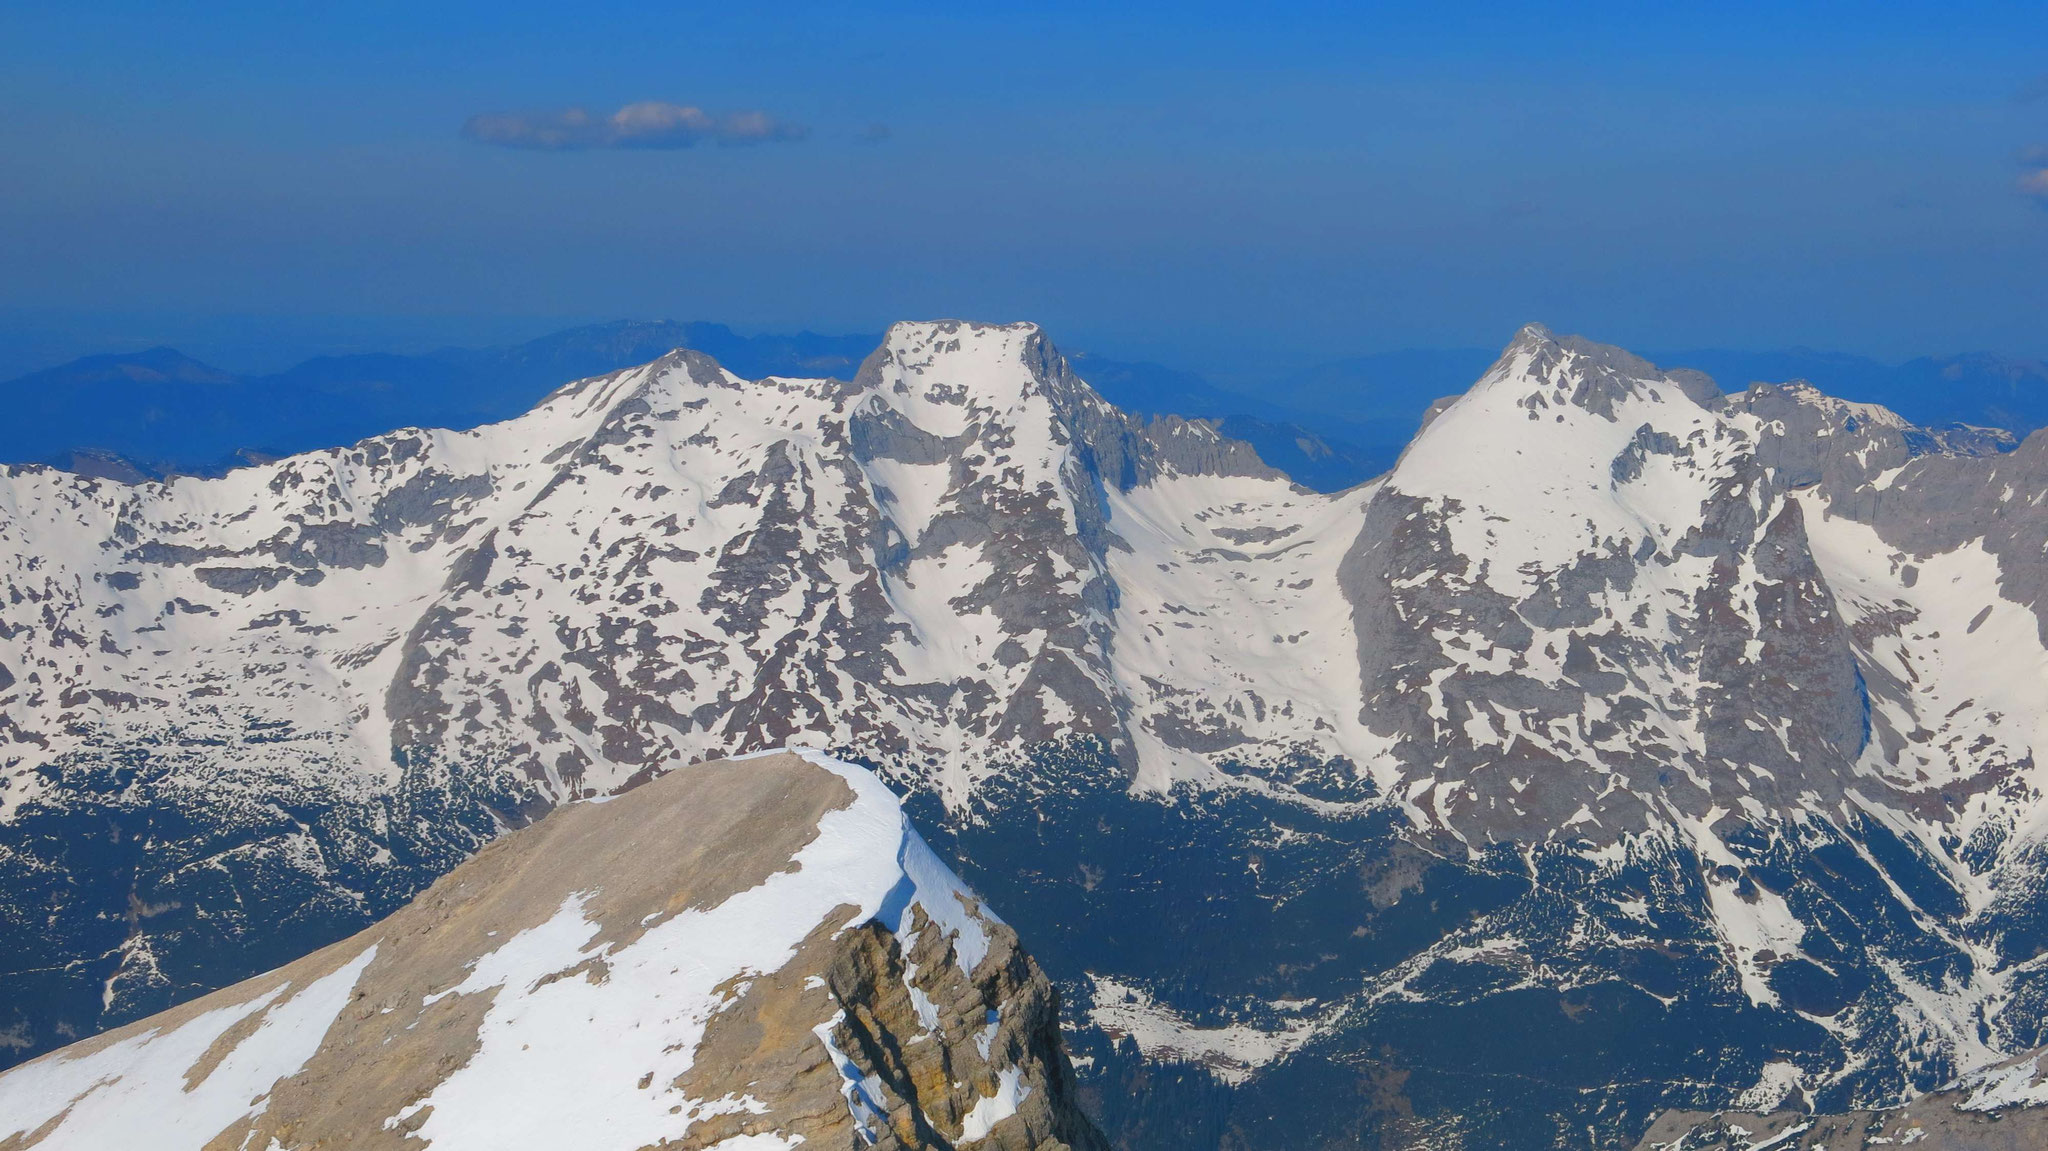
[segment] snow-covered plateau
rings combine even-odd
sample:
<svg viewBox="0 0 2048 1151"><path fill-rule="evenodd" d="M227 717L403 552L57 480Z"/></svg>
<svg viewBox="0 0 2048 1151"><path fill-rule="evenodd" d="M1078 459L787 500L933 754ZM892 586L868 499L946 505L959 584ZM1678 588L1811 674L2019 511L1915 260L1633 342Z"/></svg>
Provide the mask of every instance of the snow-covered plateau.
<svg viewBox="0 0 2048 1151"><path fill-rule="evenodd" d="M23 1059L286 963L375 923L508 829L696 760L802 743L872 767L899 789L935 847L1008 917L1063 991L1085 1099L1121 1146L1628 1146L1665 1109L1869 1108L1901 1102L2048 1042L2048 836L2036 747L2048 730L2048 442L1924 428L1793 382L1726 393L1709 379L1532 325L1466 394L1440 404L1387 476L1331 496L1296 487L1203 421L1132 419L1097 397L1033 325L897 324L852 380L740 379L694 351L564 387L522 418L464 433L408 430L225 475L128 486L41 468L0 469L0 1047Z"/></svg>

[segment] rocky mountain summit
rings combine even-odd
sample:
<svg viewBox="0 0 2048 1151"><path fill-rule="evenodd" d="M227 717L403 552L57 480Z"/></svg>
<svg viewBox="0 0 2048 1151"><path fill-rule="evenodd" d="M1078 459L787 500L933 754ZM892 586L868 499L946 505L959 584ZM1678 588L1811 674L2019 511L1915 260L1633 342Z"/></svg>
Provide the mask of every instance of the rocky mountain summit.
<svg viewBox="0 0 2048 1151"><path fill-rule="evenodd" d="M695 760L803 742L872 766L899 787L935 846L1012 919L1065 993L1083 1095L1121 1146L1630 1146L1661 1112L1889 1107L2048 1040L2048 878L2035 747L2048 716L2048 441L1926 429L1795 383L1724 394L1707 378L1530 326L1466 394L1440 404L1387 476L1332 496L1295 487L1206 421L1133 419L1100 399L1032 325L898 324L851 379L741 379L692 351L564 387L523 418L462 433L405 431L207 479L126 485L35 467L0 474L0 1037L21 1058L289 961L373 923L509 828Z"/></svg>
<svg viewBox="0 0 2048 1151"><path fill-rule="evenodd" d="M1072 1072L1061 1049L1055 993L1008 929L929 852L886 787L863 770L812 754L778 753L688 767L618 796L570 804L535 826L497 840L377 926L281 968L0 1074L0 1140L16 1148L200 1147L515 1148L999 1148L1017 1151L1092 1151L1107 1145L1073 1103Z"/></svg>

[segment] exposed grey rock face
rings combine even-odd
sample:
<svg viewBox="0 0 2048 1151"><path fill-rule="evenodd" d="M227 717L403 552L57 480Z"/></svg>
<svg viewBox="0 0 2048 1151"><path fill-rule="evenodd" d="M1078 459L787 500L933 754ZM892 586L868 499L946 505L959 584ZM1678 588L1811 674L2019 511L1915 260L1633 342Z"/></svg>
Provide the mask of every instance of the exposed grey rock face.
<svg viewBox="0 0 2048 1151"><path fill-rule="evenodd" d="M1335 496L1295 489L1203 422L1130 420L1080 382L1035 327L900 324L850 380L739 379L695 352L566 387L525 418L468 433L406 432L206 480L131 487L34 468L0 477L0 915L0 1029L22 1057L267 968L371 923L496 836L550 809L704 757L804 741L863 759L912 793L980 886L1018 918L1071 998L1089 1091L1196 1100L1163 1126L1160 1108L1119 1111L1114 1134L1131 1146L1302 1146L1305 1129L1259 1118L1317 1105L1325 1141L1456 1146L1630 1144L1661 1109L1888 1106L2048 1038L2048 896L2035 748L2047 720L2048 440L1930 432L1794 384L1723 396L1704 378L1532 326L1467 394L1437 408L1389 476Z"/></svg>
<svg viewBox="0 0 2048 1151"><path fill-rule="evenodd" d="M1359 719L1392 742L1403 792L1468 844L1570 835L1604 843L1666 821L1737 809L1745 796L1774 812L1839 800L1850 762L1862 751L1863 703L1846 627L1807 545L1802 512L1757 454L1752 427L1723 417L1720 398L1692 375L1666 376L1633 356L1526 329L1473 391L1428 426L1372 500L1342 576L1354 613L1365 691Z"/></svg>

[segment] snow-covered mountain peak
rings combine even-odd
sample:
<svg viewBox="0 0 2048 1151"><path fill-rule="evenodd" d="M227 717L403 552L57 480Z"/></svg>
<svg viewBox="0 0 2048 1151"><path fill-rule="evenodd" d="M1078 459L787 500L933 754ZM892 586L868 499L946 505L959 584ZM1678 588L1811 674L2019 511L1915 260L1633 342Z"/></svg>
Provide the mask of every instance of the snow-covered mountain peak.
<svg viewBox="0 0 2048 1151"><path fill-rule="evenodd" d="M1071 372L1053 344L1035 324L976 324L950 320L896 324L856 375L852 433L862 456L923 465L950 458L972 470L987 469L1028 490L1050 483L1081 516L1069 520L1081 531L1093 529L1087 509L1098 501L1091 491L1101 482L1127 487L1155 469L1159 446ZM967 472L959 472L955 483L971 483Z"/></svg>
<svg viewBox="0 0 2048 1151"><path fill-rule="evenodd" d="M1575 335L1558 336L1538 323L1522 328L1470 391L1475 394L1505 390L1534 419L1553 419L1565 405L1574 406L1611 420L1621 419L1614 407L1630 399L1664 400L1664 392L1675 391L1704 407L1718 407L1720 394L1711 379L1698 372L1682 369L1667 371L1619 347L1603 344Z"/></svg>
<svg viewBox="0 0 2048 1151"><path fill-rule="evenodd" d="M862 364L853 385L862 412L915 430L920 437L955 441L980 428L985 439L992 432L998 447L1019 434L1030 440L1041 458L1045 450L1071 439L1071 430L1065 425L1076 404L1090 400L1097 406L1107 407L1067 372L1063 360L1037 325L1026 323L995 325L949 321L903 322L891 326L881 346Z"/></svg>
<svg viewBox="0 0 2048 1151"><path fill-rule="evenodd" d="M889 328L879 349L863 364L859 381L886 396L916 404L936 404L962 408L977 406L1002 410L1010 408L1023 396L1035 393L1054 353L1042 330L1033 323L989 324L945 320L896 323ZM965 427L964 421L950 433L937 426L929 428L935 434L956 434Z"/></svg>
<svg viewBox="0 0 2048 1151"><path fill-rule="evenodd" d="M1439 412L1418 435L1387 480L1386 489L1441 505L1458 553L1481 567L1471 577L1520 599L1551 574L1587 555L1634 555L1643 544L1668 552L1703 515L1703 506L1716 492L1730 487L1753 438L1744 420L1722 414L1716 393L1704 394L1692 378L1664 373L1626 352L1573 337L1560 339L1534 324L1522 331L1474 388Z"/></svg>

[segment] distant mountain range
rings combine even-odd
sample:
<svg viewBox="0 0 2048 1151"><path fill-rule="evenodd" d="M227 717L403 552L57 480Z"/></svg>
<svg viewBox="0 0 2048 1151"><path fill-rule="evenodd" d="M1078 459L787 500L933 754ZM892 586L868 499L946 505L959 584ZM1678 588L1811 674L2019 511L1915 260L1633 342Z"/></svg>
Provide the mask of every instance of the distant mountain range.
<svg viewBox="0 0 2048 1151"><path fill-rule="evenodd" d="M316 357L275 375L240 375L215 368L165 346L130 354L92 356L0 384L0 407L12 415L0 429L0 462L51 462L114 478L168 473L213 474L248 462L349 443L401 427L469 428L519 415L565 380L597 375L653 359L678 347L689 347L737 365L749 377L850 375L880 336L787 335L744 337L719 324L623 321L568 330L522 344L486 350L447 349L420 355L369 354Z"/></svg>
<svg viewBox="0 0 2048 1151"><path fill-rule="evenodd" d="M1702 350L1662 354L1658 362L1693 367L1709 373L1731 390L1754 381L1806 380L1826 392L1862 402L1880 404L1923 426L1958 424L2002 428L2021 436L2048 424L2048 363L1979 352L1939 357L1923 357L1894 366L1851 355L1798 349L1782 352L1754 353Z"/></svg>
<svg viewBox="0 0 2048 1151"><path fill-rule="evenodd" d="M0 407L15 417L0 427L0 463L42 463L125 482L177 473L207 475L308 450L338 446L403 427L470 428L522 414L564 380L598 375L649 361L679 346L702 351L745 378L850 376L883 338L878 334L741 336L721 323L619 321L564 330L526 343L490 349L450 348L418 355L368 354L316 357L273 375L236 375L163 346L129 354L91 356L0 384ZM1460 393L1495 359L1494 350L1471 348L1397 351L1334 361L1260 385L1225 387L1187 370L1073 354L1075 371L1126 413L1214 420L1226 435L1251 444L1266 463L1318 492L1341 491L1390 469L1436 399ZM2048 424L2048 364L1982 353L1920 358L1897 366L1849 354L1799 349L1769 352L1696 349L1652 354L1655 363L1704 371L1729 391L1755 381L1805 380L1838 397L1886 406L1920 427L1972 425L2026 433Z"/></svg>
<svg viewBox="0 0 2048 1151"><path fill-rule="evenodd" d="M1918 426L1939 428L1958 424L2009 430L2019 438L2048 424L2048 363L1981 352L1915 359L1895 366L1856 355L1797 348L1784 351L1756 352L1714 349L1647 352L1645 358L1667 369L1688 368L1709 374L1725 391L1739 391L1751 383L1805 381L1838 398L1885 406ZM1424 411L1438 398L1460 394L1495 360L1496 351L1475 348L1399 351L1331 362L1276 381L1262 392L1265 402L1296 413L1317 413L1321 420L1308 425L1359 447L1386 466L1413 435Z"/></svg>
<svg viewBox="0 0 2048 1151"><path fill-rule="evenodd" d="M0 467L0 1064L18 1063L236 983L464 889L450 871L505 832L567 805L573 827L631 810L578 808L680 764L785 745L824 749L878 771L922 838L1012 925L1058 990L1080 1104L1125 1151L1578 1151L1716 1131L1845 1128L1923 1149L2000 1146L1975 1137L2031 1130L2048 1036L2048 441L1922 429L1884 409L1789 385L1726 392L1699 374L1531 326L1455 401L1437 409L1379 481L1328 496L1295 485L1208 423L1120 411L1086 380L1172 402L1227 402L1194 379L1085 358L1073 370L1033 325L899 324L849 378L754 378L697 351L566 384L514 420L466 431L397 431L200 480L124 485L41 467ZM127 1145L166 1146L154 1083L194 1107L195 1065L229 1076L202 1088L237 1122L286 1027L211 1014L219 1044L163 1023L0 1077L0 1138L123 1110L158 1125ZM364 966L371 1081L313 1076L264 1105L266 1131L328 1103L371 1114L352 1130L454 1122L444 1067L462 1067L485 996L438 997L458 976L390 981ZM558 969L504 966L537 951L464 935L446 950L422 944L418 915L327 955L507 980L497 1010L577 994L644 1023L616 1051L675 1044L664 1014L701 999L624 1000L650 952L621 947L546 983ZM912 1020L951 1038L963 1060L916 1090L973 1103L957 1084L1058 1063L1004 1054L1027 1012L937 992L932 951L830 986L907 1037ZM777 995L785 963L747 962L768 1052L805 1052L826 1066L802 980ZM567 891L628 933L659 905L605 904L625 893L595 869L547 874L544 921ZM143 1033L163 1037L154 1072L100 1085ZM583 1057L521 1064L520 1084L579 1083Z"/></svg>

